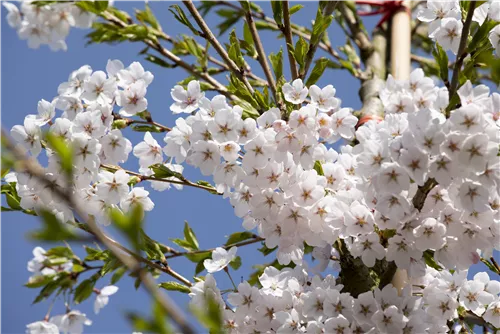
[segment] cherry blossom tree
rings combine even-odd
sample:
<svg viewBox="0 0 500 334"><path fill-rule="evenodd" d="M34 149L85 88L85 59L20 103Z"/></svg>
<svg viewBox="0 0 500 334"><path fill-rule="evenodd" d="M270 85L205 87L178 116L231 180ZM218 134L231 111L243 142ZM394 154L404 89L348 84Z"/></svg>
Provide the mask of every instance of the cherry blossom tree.
<svg viewBox="0 0 500 334"><path fill-rule="evenodd" d="M209 332L252 333L422 333L474 332L475 325L490 333L500 329L500 268L492 254L500 248L500 94L493 89L500 83L500 1L429 0L425 2L360 0L308 3L271 2L272 13L265 13L257 3L218 1L165 4L190 35L170 37L147 3L132 16L106 1L84 2L40 1L4 4L8 23L32 49L46 45L55 51L67 49L65 41L72 28L87 29L89 44L137 42L145 45L138 58L157 65L156 70L183 69L188 76L171 88L170 111L179 116L174 124L160 125L148 108L147 91L155 76L138 61L128 64L112 59L97 70L83 64L58 86L55 98L38 102L38 114L27 115L23 124L2 132L2 191L8 205L1 210L40 216L41 228L32 234L39 240L58 243L52 249L35 248L27 269L32 273L25 286L41 290L35 303L63 293L72 297L65 314L40 316L41 320L27 325L27 333L81 333L93 318L77 310L78 303L93 301L96 315L112 299L124 274L132 275L155 299L151 317L130 316L137 331L196 333L185 312L170 299L168 293L187 293L190 297L190 310ZM242 222L242 231L229 236L225 244L212 249L201 249L194 230L185 222L183 239L152 238L141 227L148 211L163 209L149 198L150 192L173 188L179 191L190 186L229 203ZM347 71L361 82L359 111L342 105L342 97L336 95L335 80L323 88L315 85L327 70ZM270 263L255 264L256 272L237 285L230 274L246 260L237 255L238 248L259 244ZM279 53L266 54L260 35L262 29L275 32L283 46ZM310 27L294 24L290 19L306 5L319 7ZM182 277L167 261L181 256L193 263L194 278ZM71 243L86 237L98 243L100 248L86 247L86 257L77 256ZM345 32L346 45L334 46L327 34L334 23ZM212 182L188 180L183 174L185 165L194 166ZM363 16L381 14L381 20L370 33L363 25ZM467 270L481 260L490 269L467 280ZM107 226L112 225L126 237L125 245L108 236ZM210 11L221 17L217 27L209 26L203 17ZM126 136L131 131L144 132L143 141L132 143ZM224 270L233 286L218 286L216 279ZM214 33L225 33L236 26L243 26L242 36L232 30L224 41ZM120 165L136 157L137 169L129 170ZM263 77L251 70L250 63L258 63ZM111 276L111 286L101 280Z"/></svg>

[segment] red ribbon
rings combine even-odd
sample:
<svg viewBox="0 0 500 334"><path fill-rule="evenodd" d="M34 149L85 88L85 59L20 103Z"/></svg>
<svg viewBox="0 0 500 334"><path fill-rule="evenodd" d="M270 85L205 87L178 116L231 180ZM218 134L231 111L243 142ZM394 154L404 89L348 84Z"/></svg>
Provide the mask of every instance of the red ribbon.
<svg viewBox="0 0 500 334"><path fill-rule="evenodd" d="M403 5L403 1L395 0L382 1L376 0L356 0L356 4L373 6L378 8L372 11L367 12L365 11L358 11L357 14L361 16L369 16L381 14L383 15L379 22L377 23L376 27L380 27L383 23L387 21L396 13L400 11L409 11L409 8Z"/></svg>

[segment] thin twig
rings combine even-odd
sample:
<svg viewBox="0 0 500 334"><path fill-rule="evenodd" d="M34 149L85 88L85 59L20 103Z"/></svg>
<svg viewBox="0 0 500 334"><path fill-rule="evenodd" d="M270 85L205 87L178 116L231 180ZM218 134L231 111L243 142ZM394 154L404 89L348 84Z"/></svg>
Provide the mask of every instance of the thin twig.
<svg viewBox="0 0 500 334"><path fill-rule="evenodd" d="M244 74L242 69L238 68L234 61L230 59L228 54L224 48L212 32L192 1L188 0L184 0L183 3L189 11L198 25L202 31L202 37L207 39L228 66L233 73L243 82L251 94L255 93L254 92L253 88L248 81Z"/></svg>
<svg viewBox="0 0 500 334"><path fill-rule="evenodd" d="M101 164L101 167L113 171L124 170L127 174L138 177L142 181L147 180L151 181L155 181L169 183L183 185L197 188L205 190L218 195L223 195L220 193L216 192L215 188L213 188L195 183L188 180L181 180L165 179L157 178L153 176L148 176L135 172L124 169L122 167L113 165L105 164Z"/></svg>
<svg viewBox="0 0 500 334"><path fill-rule="evenodd" d="M165 48L157 41L149 39L145 39L143 42L150 47L155 50L168 59L184 69L189 73L198 78L202 79L208 83L213 86L214 89L231 100L236 101L241 100L235 96L228 91L226 87L207 73L200 71L193 65L187 63L179 57L169 50ZM100 14L103 18L120 27L124 28L129 26L129 25L117 18L109 12L106 11Z"/></svg>
<svg viewBox="0 0 500 334"><path fill-rule="evenodd" d="M467 56L466 47L473 16L477 3L476 1L470 1L469 8L466 19L463 26L462 33L456 59L455 65L453 71L449 94L449 99L450 101L455 94L458 87L459 74L463 64L465 57ZM450 110L447 109L446 114L447 119L450 115Z"/></svg>
<svg viewBox="0 0 500 334"><path fill-rule="evenodd" d="M90 230L96 238L106 246L120 262L127 266L130 271L139 273L139 278L145 287L153 297L174 322L179 326L183 333L194 334L195 332L184 314L168 296L160 292L154 279L146 272L141 269L138 261L135 257L126 255L119 251L115 244L97 225L94 219L85 219L88 215L73 198L72 194L69 190L58 187L54 187L51 181L45 176L45 171L38 163L35 159L26 156L24 152L20 148L13 144L2 128L2 143L7 150L11 152L18 162L17 168L27 173L49 189L59 200L66 203L78 216L82 217Z"/></svg>
<svg viewBox="0 0 500 334"><path fill-rule="evenodd" d="M293 42L291 25L290 21L289 2L284 0L282 5L283 9L283 24L282 31L285 37L287 45L287 50L290 67L292 77L292 81L298 78L299 72L298 74L297 64L294 57L291 53L292 52Z"/></svg>
<svg viewBox="0 0 500 334"><path fill-rule="evenodd" d="M263 70L274 98L275 102L279 105L281 104L281 100L277 92L276 83L270 67L258 32L250 9L244 10L247 23L253 39L258 56L258 60Z"/></svg>

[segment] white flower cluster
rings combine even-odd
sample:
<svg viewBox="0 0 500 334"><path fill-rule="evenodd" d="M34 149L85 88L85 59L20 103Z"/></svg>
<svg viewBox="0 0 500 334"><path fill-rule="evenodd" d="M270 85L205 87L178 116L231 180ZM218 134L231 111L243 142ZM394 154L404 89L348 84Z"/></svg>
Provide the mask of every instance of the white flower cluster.
<svg viewBox="0 0 500 334"><path fill-rule="evenodd" d="M447 271L437 271L429 267L426 274L418 282L419 291L412 293L410 286L404 289L402 295L398 296L397 290L391 285L363 293L355 298L348 293L342 292L343 285L337 285L334 277L329 275L322 279L318 276L309 277L303 268L298 267L294 269L286 268L280 271L273 267L268 267L259 278L262 288L252 287L246 282L240 283L236 292L228 294L227 300L234 309L227 308L213 276L209 273L203 282L198 282L191 290L191 305L198 309L206 309L209 297L218 304L224 316L224 328L229 333L335 333L340 334L363 333L404 333L411 334L434 333L449 333L448 322L458 318L458 311L461 307L462 315L483 316L486 321L496 327L500 327L500 283L489 279L486 273L476 274L471 282L466 280L467 271L458 271L453 274Z"/></svg>
<svg viewBox="0 0 500 334"><path fill-rule="evenodd" d="M92 321L86 317L86 315L77 310L69 310L65 314L53 316L49 319L28 324L26 334L49 334L70 333L79 334L83 332L84 325L88 326L92 325ZM48 259L46 255L46 251L40 247L36 247L33 251L34 258L28 262L27 269L34 274L30 278L30 282L35 281L42 276L52 276L62 272L71 272L73 263L69 261L56 266L47 264ZM97 315L103 307L107 305L109 301L109 297L118 291L118 286L110 285L100 289L94 289L96 296L94 304L94 311Z"/></svg>
<svg viewBox="0 0 500 334"><path fill-rule="evenodd" d="M132 152L138 158L141 175L152 175L151 164L164 163L164 153L176 164L185 162L199 168L203 174L212 176L218 191L228 198L247 229L256 229L268 248L277 247L277 258L280 264L294 263L303 267L304 245L314 246L313 256L321 262L312 272L324 271L334 251L332 246L338 238L343 239L352 255L361 258L365 265L373 267L377 260L393 261L415 279L426 275L425 251L446 269L466 270L482 257L489 257L500 234L499 194L500 164L498 159L500 95L482 85L474 87L468 82L459 89L460 107L451 111L448 119L444 114L449 103L447 88L437 88L431 79L425 77L421 69L415 69L407 82L399 82L390 77L380 94L386 113L384 120L370 120L355 130L357 120L348 108L341 108L332 86L306 88L300 80L283 86L284 98L295 106L285 118L277 108L269 109L256 119L242 119L243 111L239 106L230 107L221 95L210 100L204 96L197 81L189 82L187 89L176 85L172 90L174 113L190 113L188 117L177 119L175 127L165 135L163 148L148 131ZM133 147L118 129L112 129L115 103L123 117L133 116L147 108L146 89L154 77L137 62L126 68L117 60L108 62L107 73L84 66L71 74L68 81L59 86L58 95L52 102L40 100L37 115L27 115L24 126L15 126L10 133L36 157L41 151L41 127L48 124L52 133L62 137L72 145L74 168L72 189L89 214L104 224L108 224L107 210L118 205L126 212L133 203L140 203L147 212L155 206L143 187L129 187L129 174L119 168L113 173L102 168L104 164L118 165L126 161ZM46 187L23 173L8 176L9 181L16 181L23 209L50 208L62 222L72 219L72 211L53 197ZM48 163L46 174L53 182L52 187L65 187L59 157L47 148ZM213 258L207 265L213 271L223 269L235 254L231 252ZM355 146L342 146L339 153L326 146L341 138L359 141ZM419 212L412 203L427 187L429 192ZM151 181L153 189L164 190L170 184ZM182 172L182 165L166 164L173 171ZM54 120L56 107L64 113ZM308 94L311 100L303 106Z"/></svg>
<svg viewBox="0 0 500 334"><path fill-rule="evenodd" d="M93 14L83 10L74 4L61 2L42 6L32 4L31 1L21 1L19 8L14 4L7 2L2 2L7 11L7 21L9 25L17 30L20 39L27 40L29 48L37 49L42 45L48 45L52 51L67 50L67 46L65 40L69 33L71 27L86 29L90 28L96 16Z"/></svg>
<svg viewBox="0 0 500 334"><path fill-rule="evenodd" d="M311 103L291 112L288 122L282 120L277 108L264 113L255 121L251 119L242 120L240 107L228 107L223 96L217 96L211 101L204 97L197 82L190 82L187 92L178 86L172 90L174 112L184 111L195 114L176 120L176 126L166 135L164 152L179 163L184 161L201 169L203 175L213 175L217 189L230 199L237 215L244 218L244 228L257 228L269 248L278 247L277 258L281 264L302 263L304 242L314 247L328 260L333 242L339 237L345 240L351 253L372 268L377 258L395 261L399 267L410 270L411 276L417 277L425 272L423 251L432 250L437 261L447 268L465 269L477 261L480 255L487 256L493 251L495 237L500 237L499 202L500 166L498 158L500 94L489 95L487 86L474 87L468 82L458 90L462 107L452 111L449 120L442 113L449 104L447 88L437 88L431 79L425 77L422 69L415 69L408 82L397 82L390 76L380 95L387 114L383 121L370 120L357 130L356 135L359 144L353 147L343 146L339 155L322 142L333 142L339 137L352 139L356 120L347 109L331 109L324 113L319 106L334 98L331 86L323 89L324 94L311 94ZM284 88L285 98L292 103L302 103L308 94L299 79ZM418 188L435 183L439 184L430 191L420 213L411 203ZM388 239L387 250L380 243L378 231L395 230L396 234ZM322 91L316 87L311 87L311 91ZM141 168L155 161L148 160Z"/></svg>
<svg viewBox="0 0 500 334"><path fill-rule="evenodd" d="M462 33L463 26L462 19L462 11L458 0L428 0L425 8L421 9L417 16L420 21L429 23L428 31L429 37L436 41L442 46L445 51L450 50L455 54L457 54ZM475 9L473 16L473 21L478 22L481 26L487 18L500 23L500 1L496 0L490 0ZM489 33L489 39L492 45L496 50L497 56L500 56L500 25L496 25Z"/></svg>
<svg viewBox="0 0 500 334"><path fill-rule="evenodd" d="M148 196L149 192L141 187L136 187L131 190L128 184L130 178L126 172L120 169L113 173L100 168L102 164L117 165L126 161L132 149L132 144L119 129L111 129L114 118L113 109L116 104L121 107L120 114L128 116L142 111L147 107L146 88L153 79L153 74L145 71L140 63L134 62L127 68L118 60L109 60L106 68L107 72L99 71L93 72L90 66L86 65L71 73L67 82L61 84L58 88L58 96L51 101L41 100L38 104L38 115L27 115L23 125L15 125L11 131L11 136L35 157L40 154L42 146L41 141L42 127L48 125L51 133L61 137L72 146L74 168L71 189L87 212L103 224L109 224L107 213L109 208L119 206L126 212L133 203L140 203L147 212L155 206ZM18 193L21 198L21 206L25 209L49 209L63 222L73 219L71 209L65 204L53 197L52 192L35 179L21 173L7 176L10 182L15 180ZM48 147L47 152L48 164L45 170L47 176L53 183L52 187L65 187L66 183L58 156ZM61 117L55 117L57 108L62 111Z"/></svg>

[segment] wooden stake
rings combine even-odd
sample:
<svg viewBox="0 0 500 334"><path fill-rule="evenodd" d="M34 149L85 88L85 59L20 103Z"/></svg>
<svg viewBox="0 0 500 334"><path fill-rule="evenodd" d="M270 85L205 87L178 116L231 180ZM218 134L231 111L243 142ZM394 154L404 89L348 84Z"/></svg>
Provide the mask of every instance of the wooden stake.
<svg viewBox="0 0 500 334"><path fill-rule="evenodd" d="M393 15L391 29L391 73L396 80L408 80L410 75L411 63L411 17L407 1L404 1L402 9ZM403 289L409 282L407 271L402 269L397 269L394 275L391 284L398 290L398 294L401 295Z"/></svg>
<svg viewBox="0 0 500 334"><path fill-rule="evenodd" d="M407 80L409 79L411 64L411 18L408 5L405 0L402 9L393 15L391 30L391 74L398 80Z"/></svg>

